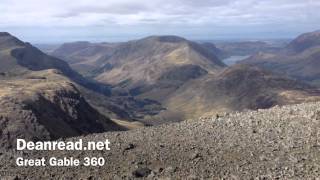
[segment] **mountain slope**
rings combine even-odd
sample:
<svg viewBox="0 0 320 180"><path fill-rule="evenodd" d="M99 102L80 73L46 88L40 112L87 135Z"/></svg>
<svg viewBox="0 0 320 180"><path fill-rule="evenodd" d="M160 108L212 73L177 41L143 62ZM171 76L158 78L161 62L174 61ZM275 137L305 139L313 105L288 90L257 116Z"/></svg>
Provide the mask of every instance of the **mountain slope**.
<svg viewBox="0 0 320 180"><path fill-rule="evenodd" d="M214 76L208 75L185 84L181 87L164 101L164 105L173 112L184 115L184 118L194 118L206 113L214 115L216 114L233 111L242 111L248 109L260 109L269 108L275 105L293 104L303 102L320 100L320 91L306 84L275 75L267 71L254 67L242 65L236 65L228 68Z"/></svg>
<svg viewBox="0 0 320 180"><path fill-rule="evenodd" d="M31 71L37 71L49 69L56 69L62 72L62 73L73 81L91 90L108 95L110 94L110 88L108 85L100 84L90 80L84 78L79 74L71 69L67 63L61 60L47 55L43 53L39 50L28 43L24 43L15 37L3 31L0 35L0 53L1 63L0 72L8 75L9 76L18 76L27 73Z"/></svg>

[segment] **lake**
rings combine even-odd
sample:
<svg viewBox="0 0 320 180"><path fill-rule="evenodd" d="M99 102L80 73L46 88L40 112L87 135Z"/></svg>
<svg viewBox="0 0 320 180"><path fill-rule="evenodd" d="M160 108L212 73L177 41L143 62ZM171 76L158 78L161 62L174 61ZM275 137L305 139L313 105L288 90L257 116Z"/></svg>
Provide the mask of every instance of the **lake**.
<svg viewBox="0 0 320 180"><path fill-rule="evenodd" d="M239 61L243 60L251 56L249 55L245 56L232 56L228 58L224 59L223 60L224 63L228 65L232 65Z"/></svg>

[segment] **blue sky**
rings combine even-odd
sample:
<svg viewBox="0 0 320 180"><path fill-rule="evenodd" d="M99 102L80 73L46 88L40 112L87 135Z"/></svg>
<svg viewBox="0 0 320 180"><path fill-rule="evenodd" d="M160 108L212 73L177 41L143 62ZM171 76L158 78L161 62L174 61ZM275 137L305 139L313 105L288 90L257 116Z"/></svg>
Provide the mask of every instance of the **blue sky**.
<svg viewBox="0 0 320 180"><path fill-rule="evenodd" d="M60 42L84 40L93 41L121 41L138 38L150 35L160 35L169 34L183 36L190 39L257 39L280 38L292 38L302 33L320 29L320 0L110 0L106 1L96 0L4 0L0 0L0 31L7 31L26 41L37 43Z"/></svg>

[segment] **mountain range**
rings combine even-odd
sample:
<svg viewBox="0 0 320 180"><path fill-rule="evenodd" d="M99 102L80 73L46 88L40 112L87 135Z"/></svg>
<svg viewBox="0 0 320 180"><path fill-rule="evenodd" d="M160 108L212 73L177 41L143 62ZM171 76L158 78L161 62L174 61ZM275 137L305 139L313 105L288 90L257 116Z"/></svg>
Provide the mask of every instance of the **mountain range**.
<svg viewBox="0 0 320 180"><path fill-rule="evenodd" d="M52 55L67 61L72 67L85 75L102 83L111 85L114 90L124 91L137 98L151 99L160 103L166 109L148 118L155 122L168 122L198 117L204 114L212 114L250 109L268 108L272 106L318 100L319 92L316 88L303 82L279 75L257 67L238 65L227 67L220 59L224 52L212 43L196 43L177 36L151 36L143 39L120 43L98 43L78 42L65 44L53 51ZM269 48L270 52L276 52L281 50L265 43L257 42L244 42L239 46L233 45L234 48L246 45L252 47L259 45L255 50L263 49L265 50Z"/></svg>
<svg viewBox="0 0 320 180"><path fill-rule="evenodd" d="M318 70L319 32L305 34L292 41L289 45L274 54L259 53L240 63L229 67L219 59L221 51L214 44L193 42L178 36L152 36L137 40L119 43L100 43L78 42L64 44L52 51L52 55L47 55L30 44L26 43L7 33L0 33L0 74L1 140L3 147L11 147L13 139L22 137L33 140L53 139L100 132L124 130L154 124L159 124L197 118L204 115L217 116L229 112L271 108L276 105L294 104L320 100L320 91L311 83L318 80ZM262 60L256 58L261 56L266 58Z"/></svg>
<svg viewBox="0 0 320 180"><path fill-rule="evenodd" d="M219 54L223 54L224 56L222 57L239 56L245 56L254 54L260 52L268 52L266 53L278 52L282 47L287 45L287 40L264 40L266 41L261 40L241 41L237 40L239 41L226 41L218 42L215 44L216 48L220 50Z"/></svg>

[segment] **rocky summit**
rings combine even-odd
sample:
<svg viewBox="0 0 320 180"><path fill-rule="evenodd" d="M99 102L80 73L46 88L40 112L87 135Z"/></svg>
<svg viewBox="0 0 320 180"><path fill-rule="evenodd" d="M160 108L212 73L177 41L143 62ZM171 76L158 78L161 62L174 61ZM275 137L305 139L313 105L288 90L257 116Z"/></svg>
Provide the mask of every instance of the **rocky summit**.
<svg viewBox="0 0 320 180"><path fill-rule="evenodd" d="M194 120L151 128L145 128L124 132L112 132L68 139L74 141L81 138L85 141L94 141L110 139L111 143L111 151L71 152L64 151L50 152L23 152L22 156L31 158L50 157L66 157L83 158L87 156L100 156L106 158L106 165L102 167L82 167L70 168L62 167L12 168L14 166L12 158L22 154L13 151L4 153L0 156L1 160L0 170L13 174L16 179L48 179L52 178L63 179L91 179L98 176L104 179L136 179L140 178L151 179L314 179L319 177L320 149L320 102L302 104L279 107L279 106L266 110L249 111L240 113L225 114L219 117L204 117Z"/></svg>

